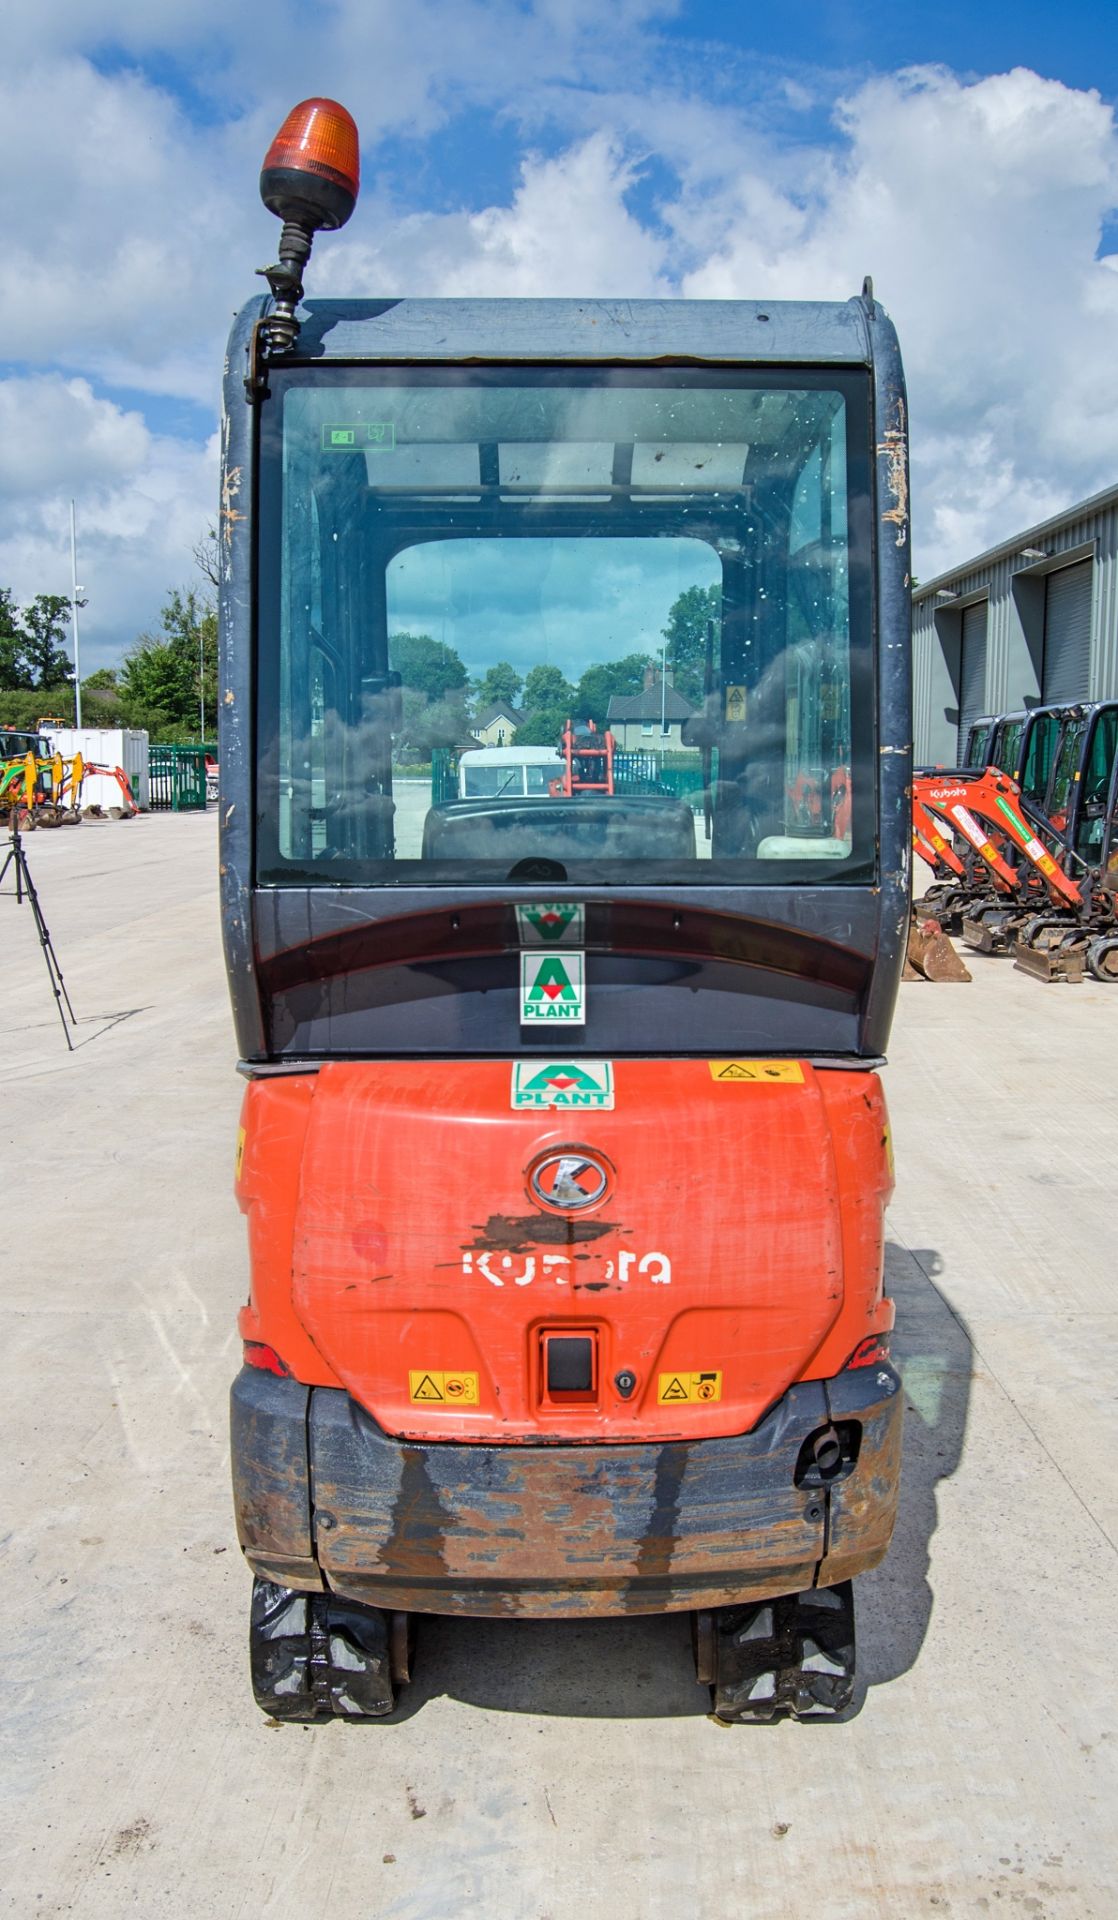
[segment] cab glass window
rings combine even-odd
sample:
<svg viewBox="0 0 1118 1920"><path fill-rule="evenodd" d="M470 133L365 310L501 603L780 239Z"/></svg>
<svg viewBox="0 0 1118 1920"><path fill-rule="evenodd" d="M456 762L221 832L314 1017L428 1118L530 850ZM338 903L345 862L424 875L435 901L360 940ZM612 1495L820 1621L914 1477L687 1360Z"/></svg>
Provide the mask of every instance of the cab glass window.
<svg viewBox="0 0 1118 1920"><path fill-rule="evenodd" d="M875 862L871 639L868 376L858 371L735 374L702 370L451 369L274 371L262 419L258 748L258 878L267 883L455 885L547 878L622 886L684 880L732 884L867 879Z"/></svg>

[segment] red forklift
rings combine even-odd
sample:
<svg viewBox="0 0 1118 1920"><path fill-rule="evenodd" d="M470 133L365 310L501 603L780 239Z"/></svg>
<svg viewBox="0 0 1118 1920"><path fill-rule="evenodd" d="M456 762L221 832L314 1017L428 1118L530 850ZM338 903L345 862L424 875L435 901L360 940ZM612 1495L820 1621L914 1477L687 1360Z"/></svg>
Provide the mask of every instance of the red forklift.
<svg viewBox="0 0 1118 1920"><path fill-rule="evenodd" d="M561 738L562 773L550 784L550 792L555 796L571 797L578 792L596 791L612 797L615 793L614 763L615 739L608 727L600 733L591 717L577 729L568 717Z"/></svg>
<svg viewBox="0 0 1118 1920"><path fill-rule="evenodd" d="M250 1663L257 1704L279 1720L382 1719L413 1670L416 1619L429 1614L565 1619L671 1611L690 1614L697 1675L725 1722L836 1715L853 1700L854 1580L885 1555L897 1507L903 1395L888 1352L895 1310L883 1287L883 1218L894 1175L880 1080L909 921L910 644L906 402L896 336L870 285L847 303L302 297L313 234L345 224L358 194L358 134L344 108L312 99L291 113L264 161L262 198L284 224L269 289L235 320L226 364L221 511L221 876L225 948L245 1095L235 1166L252 1266L231 1412L238 1537L253 1574ZM426 789L414 743L460 744L471 689L497 661L521 674L560 661L568 685L632 652L691 587L720 590L720 614L689 654L685 635L667 649L702 790L629 793L621 783L467 800ZM804 774L843 805L806 811L794 795Z"/></svg>

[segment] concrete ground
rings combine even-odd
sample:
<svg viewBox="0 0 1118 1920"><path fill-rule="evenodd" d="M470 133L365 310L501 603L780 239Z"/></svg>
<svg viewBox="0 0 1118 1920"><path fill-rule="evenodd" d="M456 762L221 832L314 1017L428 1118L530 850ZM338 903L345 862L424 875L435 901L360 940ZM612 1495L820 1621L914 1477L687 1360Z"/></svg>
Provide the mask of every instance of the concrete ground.
<svg viewBox="0 0 1118 1920"><path fill-rule="evenodd" d="M972 986L905 986L887 1075L899 1169L889 1257L909 1406L902 1518L889 1559L860 1583L860 1686L844 1724L727 1730L711 1722L691 1675L684 1619L578 1624L431 1622L422 1633L420 1675L393 1723L365 1728L271 1727L252 1705L244 1657L249 1581L235 1545L228 1488L226 1409L247 1260L230 1184L240 1090L218 941L213 815L151 818L32 836L28 853L79 1020L76 1052L67 1054L28 909L0 896L4 967L2 1513L2 1910L11 1914L293 1920L680 1920L853 1920L1000 1914L1026 1920L1109 1920L1118 1910L1114 1540L1118 1528L1114 1172L1118 1159L1118 988L1040 985L1000 961L975 961Z"/></svg>

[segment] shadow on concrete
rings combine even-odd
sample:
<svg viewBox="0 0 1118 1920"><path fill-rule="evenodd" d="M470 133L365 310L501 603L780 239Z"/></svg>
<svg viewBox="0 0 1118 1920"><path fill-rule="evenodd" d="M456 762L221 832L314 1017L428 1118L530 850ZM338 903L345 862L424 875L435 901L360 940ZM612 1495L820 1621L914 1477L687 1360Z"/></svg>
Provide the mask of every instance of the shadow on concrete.
<svg viewBox="0 0 1118 1920"><path fill-rule="evenodd" d="M400 1694L395 1719L408 1719L434 1697L445 1695L492 1711L575 1718L635 1719L700 1715L709 1711L709 1689L695 1683L688 1614L574 1621L473 1620L427 1617L418 1622L417 1679Z"/></svg>
<svg viewBox="0 0 1118 1920"><path fill-rule="evenodd" d="M84 1028L97 1024L97 1031L83 1034L81 1038L74 1039L73 1046L75 1051L96 1041L125 1021L143 1012L151 1010L150 1005L110 1014L90 1015L80 1017L77 1023L77 1027Z"/></svg>
<svg viewBox="0 0 1118 1920"><path fill-rule="evenodd" d="M970 1332L936 1285L944 1260L934 1249L908 1249L889 1241L886 1247L886 1288L896 1302L897 1321L892 1341L892 1355L902 1374L906 1405L901 1497L893 1540L886 1560L856 1583L858 1647L858 1677L852 1714L860 1710L869 1689L895 1679L916 1665L934 1606L930 1576L931 1544L938 1522L937 1487L955 1472L962 1454L968 1414L972 1357Z"/></svg>
<svg viewBox="0 0 1118 1920"><path fill-rule="evenodd" d="M443 1694L489 1710L580 1718L685 1717L709 1713L709 1691L694 1680L688 1613L585 1621L475 1620L420 1617L415 1680L401 1693L395 1719L409 1719L433 1698ZM931 1616L930 1543L937 1527L937 1484L955 1471L961 1455L968 1411L971 1347L967 1330L934 1284L943 1266L939 1253L886 1244L886 1287L897 1303L897 1328L892 1345L905 1382L906 1416L901 1498L894 1540L884 1563L856 1583L858 1674L854 1703L834 1726L858 1715L871 1689L898 1678L916 1664Z"/></svg>

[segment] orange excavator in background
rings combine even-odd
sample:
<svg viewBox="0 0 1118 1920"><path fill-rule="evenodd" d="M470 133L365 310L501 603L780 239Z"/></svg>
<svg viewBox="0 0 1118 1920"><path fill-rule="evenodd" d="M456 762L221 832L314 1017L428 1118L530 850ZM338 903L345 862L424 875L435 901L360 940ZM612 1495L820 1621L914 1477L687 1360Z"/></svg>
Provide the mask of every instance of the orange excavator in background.
<svg viewBox="0 0 1118 1920"><path fill-rule="evenodd" d="M130 817L140 811L123 769L85 760L80 752L68 758L58 753L27 751L23 755L0 761L0 818L16 814L22 831L82 823L82 791L87 775L102 775L115 782L121 793L119 817Z"/></svg>
<svg viewBox="0 0 1118 1920"><path fill-rule="evenodd" d="M1045 811L1036 798L996 767L922 770L913 779L913 845L937 876L919 911L935 913L945 925L960 924L965 942L977 950L994 953L1012 950L1018 967L1044 980L1080 980L1086 968L1101 981L1118 979L1118 843L1118 702L1065 709L1059 718L1044 787Z"/></svg>

